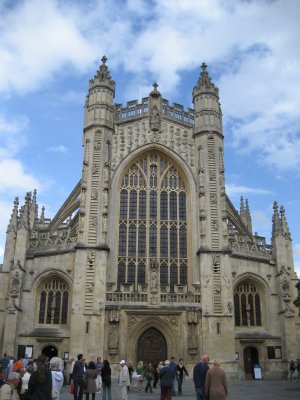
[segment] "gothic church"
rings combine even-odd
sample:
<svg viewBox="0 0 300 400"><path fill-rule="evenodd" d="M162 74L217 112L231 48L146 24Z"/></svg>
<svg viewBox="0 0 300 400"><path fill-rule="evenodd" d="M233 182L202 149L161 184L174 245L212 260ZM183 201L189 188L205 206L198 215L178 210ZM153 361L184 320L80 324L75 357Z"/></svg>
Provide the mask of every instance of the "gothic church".
<svg viewBox="0 0 300 400"><path fill-rule="evenodd" d="M280 378L286 376L287 360L300 357L300 321L295 305L297 277L294 270L291 238L283 207L274 202L272 237L271 244L267 244L265 238L253 233L248 202L241 199L240 211L236 210L226 194L224 172L224 138L218 89L211 80L204 64L198 81L192 92L193 108L185 110L179 103L171 104L161 96L156 83L147 98L127 102L126 106L114 102L115 86L103 56L101 65L94 78L90 80L84 115L82 177L52 220L46 218L44 208L38 213L37 192L27 193L23 204L16 198L8 228L3 265L0 271L0 350L14 356L36 356L42 352L49 356L56 355L67 359L83 352L87 360L100 356L109 359L114 367L124 358L136 365L138 360L159 361L170 357L183 358L190 370L204 352L222 361L222 365L230 379L252 376L253 364L260 364L264 378Z"/></svg>

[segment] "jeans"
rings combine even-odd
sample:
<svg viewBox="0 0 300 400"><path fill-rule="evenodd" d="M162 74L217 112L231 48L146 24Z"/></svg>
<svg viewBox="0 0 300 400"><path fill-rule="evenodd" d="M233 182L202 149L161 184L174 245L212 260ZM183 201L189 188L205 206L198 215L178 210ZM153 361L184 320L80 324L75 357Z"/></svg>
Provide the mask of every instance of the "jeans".
<svg viewBox="0 0 300 400"><path fill-rule="evenodd" d="M103 398L103 400L111 400L111 385L106 385L102 382Z"/></svg>
<svg viewBox="0 0 300 400"><path fill-rule="evenodd" d="M182 390L183 376L179 375L178 378L178 394L182 394Z"/></svg>
<svg viewBox="0 0 300 400"><path fill-rule="evenodd" d="M91 393L92 395L92 400L95 400L95 393ZM86 393L86 400L89 400L89 393Z"/></svg>
<svg viewBox="0 0 300 400"><path fill-rule="evenodd" d="M152 388L151 384L152 378L147 378L147 384L145 388L145 392L149 391L148 390L149 387L150 393L152 393Z"/></svg>
<svg viewBox="0 0 300 400"><path fill-rule="evenodd" d="M197 400L203 400L205 399L205 395L204 388L202 388L196 387L195 390L196 390L196 394Z"/></svg>
<svg viewBox="0 0 300 400"><path fill-rule="evenodd" d="M83 381L74 381L74 400L82 400L83 396Z"/></svg>

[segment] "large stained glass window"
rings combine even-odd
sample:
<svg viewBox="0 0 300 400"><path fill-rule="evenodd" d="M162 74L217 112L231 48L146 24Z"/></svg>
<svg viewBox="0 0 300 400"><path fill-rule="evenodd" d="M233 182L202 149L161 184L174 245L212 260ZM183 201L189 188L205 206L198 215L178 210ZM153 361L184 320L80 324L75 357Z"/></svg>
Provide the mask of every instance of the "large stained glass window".
<svg viewBox="0 0 300 400"><path fill-rule="evenodd" d="M157 153L149 153L143 158L133 163L125 173L120 189L119 228L118 261L118 285L124 283L138 285L146 282L150 264L153 260L159 269L160 285L165 286L170 285L171 290L177 285L186 285L188 277L187 247L186 192L182 178L173 163Z"/></svg>
<svg viewBox="0 0 300 400"><path fill-rule="evenodd" d="M261 307L261 297L259 293L259 289L257 284L252 281L247 280L240 283L235 287L234 296L234 301L235 323L236 326L262 326Z"/></svg>
<svg viewBox="0 0 300 400"><path fill-rule="evenodd" d="M68 285L61 278L54 278L45 280L42 284L40 293L39 310L39 324L67 324L68 310L69 296L69 292Z"/></svg>

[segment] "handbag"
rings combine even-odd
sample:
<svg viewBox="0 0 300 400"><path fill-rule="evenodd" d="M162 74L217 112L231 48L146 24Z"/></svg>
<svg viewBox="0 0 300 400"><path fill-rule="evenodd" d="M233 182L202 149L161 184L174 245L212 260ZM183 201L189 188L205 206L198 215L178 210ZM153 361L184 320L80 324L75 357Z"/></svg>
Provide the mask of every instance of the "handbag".
<svg viewBox="0 0 300 400"><path fill-rule="evenodd" d="M71 383L70 388L70 394L74 394L74 383Z"/></svg>

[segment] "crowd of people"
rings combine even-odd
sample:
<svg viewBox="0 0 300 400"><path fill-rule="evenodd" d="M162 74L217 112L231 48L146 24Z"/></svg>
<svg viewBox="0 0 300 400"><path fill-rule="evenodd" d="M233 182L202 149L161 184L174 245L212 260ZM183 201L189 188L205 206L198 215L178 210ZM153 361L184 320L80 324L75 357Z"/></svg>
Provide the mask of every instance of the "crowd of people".
<svg viewBox="0 0 300 400"><path fill-rule="evenodd" d="M71 361L68 383L65 372L66 364L61 358L53 357L49 360L44 355L40 355L37 359L31 360L26 357L15 360L4 355L0 362L0 400L60 400L60 394L63 386L70 385L70 391L73 395L75 400L82 400L85 394L85 400L94 400L97 393L102 393L102 400L112 400L111 388L112 384L112 371L108 360L101 361L101 357L87 363L82 354L78 354L77 359ZM120 389L120 400L128 400L128 393L132 390L153 393L153 389L160 386L160 400L171 400L173 396L181 396L183 392L183 385L185 378L190 375L181 358L177 364L174 356L163 362L156 363L139 361L135 369L130 362L126 363L124 359L119 362L118 385ZM197 400L225 400L228 392L225 372L220 367L220 361L214 360L211 364L208 355L204 354L199 362L193 368L193 380ZM297 381L300 376L300 360L291 360L289 364L288 379Z"/></svg>

